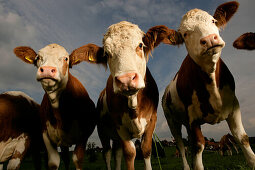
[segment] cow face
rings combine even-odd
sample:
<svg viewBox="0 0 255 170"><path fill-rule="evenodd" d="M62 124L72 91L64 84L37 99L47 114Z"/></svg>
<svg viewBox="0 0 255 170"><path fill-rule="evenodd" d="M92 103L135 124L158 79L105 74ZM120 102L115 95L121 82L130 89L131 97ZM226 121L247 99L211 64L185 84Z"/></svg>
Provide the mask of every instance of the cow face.
<svg viewBox="0 0 255 170"><path fill-rule="evenodd" d="M131 95L136 93L140 89L145 87L144 78L146 70L146 58L143 50L144 46L143 39L144 33L140 30L138 26L125 21L118 23L113 25L108 28L108 30L104 36L103 40L104 50L107 55L107 60L111 74L113 78L113 88L115 93L120 93L126 95Z"/></svg>
<svg viewBox="0 0 255 170"><path fill-rule="evenodd" d="M37 68L38 68L36 77L38 81L40 81L45 91L50 92L55 91L55 90L60 88L64 88L68 80L69 59L69 55L65 49L61 46L56 44L50 44L40 50L39 50L38 54L36 58L36 64Z"/></svg>
<svg viewBox="0 0 255 170"><path fill-rule="evenodd" d="M28 63L33 64L38 68L36 76L36 79L41 82L42 86L47 93L51 93L54 92L59 89L65 88L66 85L68 80L69 59L69 55L65 49L61 46L57 44L51 44L39 50L38 54L32 49L29 47L18 47L14 49L14 52L19 58Z"/></svg>
<svg viewBox="0 0 255 170"><path fill-rule="evenodd" d="M148 59L148 56L153 49L162 42L168 44L175 44L175 39L178 39L179 34L175 34L175 30L169 29L163 25L151 27L146 34L136 25L126 21L122 21L109 27L103 39L103 47L99 47L93 44L88 44L81 47L73 51L70 56L72 59L71 63L76 62L86 61L92 63L102 64L106 65L108 63L109 68L113 79L113 91L116 93L122 94L126 96L131 96L137 94L138 90L145 87L145 83L146 63Z"/></svg>
<svg viewBox="0 0 255 170"><path fill-rule="evenodd" d="M193 9L185 14L181 22L181 24L179 28L179 32L180 32L184 40L186 48L190 56L197 64L202 65L208 65L216 63L218 61L222 49L225 45L225 43L220 36L218 27L216 25L217 20L210 15L206 12L198 9Z"/></svg>
<svg viewBox="0 0 255 170"><path fill-rule="evenodd" d="M183 16L178 32L182 38L184 42L189 55L198 65L200 65L203 70L207 72L211 72L215 71L217 62L220 56L222 48L225 46L225 42L224 42L219 34L220 27L224 27L225 25L230 19L237 10L239 4L234 1L230 2L218 6L213 16L202 10L198 9L193 9L189 11Z"/></svg>

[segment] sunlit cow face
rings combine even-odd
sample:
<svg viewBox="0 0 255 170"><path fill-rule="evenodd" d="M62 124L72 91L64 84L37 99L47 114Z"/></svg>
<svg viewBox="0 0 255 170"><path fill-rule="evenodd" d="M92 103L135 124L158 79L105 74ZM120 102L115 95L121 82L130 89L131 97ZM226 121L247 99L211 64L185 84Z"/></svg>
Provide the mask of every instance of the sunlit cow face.
<svg viewBox="0 0 255 170"><path fill-rule="evenodd" d="M37 80L41 82L43 87L46 91L53 91L60 86L66 84L66 83L68 79L69 59L69 55L65 49L61 46L56 44L50 44L40 50L39 51L36 60L36 65L38 68L37 74L36 76Z"/></svg>
<svg viewBox="0 0 255 170"><path fill-rule="evenodd" d="M217 62L220 56L222 48L225 46L225 42L224 42L219 34L219 29L216 24L217 24L217 20L210 15L206 12L202 10L198 9L193 9L186 13L183 17L179 28L179 32L180 32L184 40L186 47L187 50L190 56L198 65L203 66L201 65L206 66L214 64Z"/></svg>
<svg viewBox="0 0 255 170"><path fill-rule="evenodd" d="M36 79L41 82L42 86L47 93L52 93L58 90L64 89L66 85L68 80L69 62L69 56L66 50L61 46L57 44L50 44L45 47L40 50L39 49L38 55L32 48L24 46L14 48L14 53L15 53L17 57L26 62L26 63L33 64L38 68L36 76Z"/></svg>
<svg viewBox="0 0 255 170"><path fill-rule="evenodd" d="M107 55L107 60L111 74L113 78L113 87L115 93L120 93L128 95L136 93L140 89L145 87L144 78L146 71L146 58L144 54L143 48L144 48L143 38L145 34L140 29L137 25L128 22L124 21L113 25L108 28L108 30L104 36L103 40L104 50Z"/></svg>

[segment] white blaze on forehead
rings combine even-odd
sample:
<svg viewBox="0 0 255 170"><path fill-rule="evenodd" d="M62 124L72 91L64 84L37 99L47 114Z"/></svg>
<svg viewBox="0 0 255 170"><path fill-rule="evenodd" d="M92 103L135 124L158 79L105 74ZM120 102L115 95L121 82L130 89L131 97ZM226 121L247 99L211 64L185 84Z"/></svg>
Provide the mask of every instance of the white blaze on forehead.
<svg viewBox="0 0 255 170"><path fill-rule="evenodd" d="M103 40L104 50L111 54L118 54L122 52L124 48L128 47L131 48L135 49L137 47L138 43L142 43L142 39L145 33L136 25L126 21L122 21L122 22L115 24L111 25L108 29L108 30L104 36Z"/></svg>
<svg viewBox="0 0 255 170"><path fill-rule="evenodd" d="M38 55L46 59L47 59L46 63L43 63L43 65L52 66L56 65L56 59L58 59L62 57L68 57L69 55L67 51L66 52L65 48L57 44L50 44L45 47L39 50Z"/></svg>
<svg viewBox="0 0 255 170"><path fill-rule="evenodd" d="M202 25L207 26L211 26L212 22L213 19L214 21L214 18L209 14L205 11L198 9L193 9L189 11L183 16L179 29L179 31L182 33L186 31L194 31L196 26L198 25L200 26Z"/></svg>

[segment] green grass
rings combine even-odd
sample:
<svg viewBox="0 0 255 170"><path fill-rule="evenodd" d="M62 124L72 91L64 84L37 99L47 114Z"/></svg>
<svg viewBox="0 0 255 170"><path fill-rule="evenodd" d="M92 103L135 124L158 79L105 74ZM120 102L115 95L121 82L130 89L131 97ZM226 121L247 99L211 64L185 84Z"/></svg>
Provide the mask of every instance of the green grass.
<svg viewBox="0 0 255 170"><path fill-rule="evenodd" d="M249 170L252 168L249 168L245 161L245 159L242 152L238 154L236 154L235 151L233 156L222 156L215 152L208 151L204 151L203 154L203 161L205 169L212 170ZM165 150L166 154L166 158L160 158L161 165L163 170L181 170L182 168L182 162L181 158L176 158L175 155L175 147L166 147ZM101 153L96 153L97 159L95 162L90 163L89 160L88 156L85 157L84 162L84 169L89 170L102 170L106 169L105 166L102 155ZM26 158L23 162L21 166L21 170L28 170L33 169L31 158ZM151 161L153 170L159 170L158 159L152 156L152 160ZM136 160L135 162L135 166L136 170L143 170L143 160ZM122 165L122 169L126 169L124 160L123 159ZM70 169L75 169L73 164L71 161ZM62 161L59 169L64 169L64 168ZM188 156L188 160L189 164L191 164L191 160L190 156ZM41 168L45 170L45 167ZM113 170L115 168L112 166ZM113 165L113 161L112 164Z"/></svg>

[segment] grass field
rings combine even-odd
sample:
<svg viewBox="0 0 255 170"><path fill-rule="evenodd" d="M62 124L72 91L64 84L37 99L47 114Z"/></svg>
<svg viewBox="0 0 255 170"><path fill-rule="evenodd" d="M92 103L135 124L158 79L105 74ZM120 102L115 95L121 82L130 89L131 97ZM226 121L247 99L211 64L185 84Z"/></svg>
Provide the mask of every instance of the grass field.
<svg viewBox="0 0 255 170"><path fill-rule="evenodd" d="M245 159L242 152L240 151L238 155L234 152L233 156L222 156L215 152L209 151L204 151L203 154L203 161L205 169L212 170L248 170L252 169L248 167L245 161ZM175 155L175 147L165 147L166 158L160 158L161 165L163 170L181 170L182 168L182 162L181 158L176 158ZM106 169L105 166L101 153L96 153L97 160L94 162L89 162L89 160L88 156L85 157L84 168L86 170L102 170ZM23 162L21 166L21 170L28 170L33 169L31 158L26 158ZM159 166L157 158L156 158L152 156L152 164L153 170L160 170ZM136 160L135 162L135 166L136 170L143 170L143 160ZM124 161L123 161L122 165L122 169L126 169ZM64 169L64 168L62 161L59 169ZM73 164L71 162L71 166L70 169L75 169ZM189 164L191 163L191 159L189 156L188 159ZM45 170L45 167L41 168Z"/></svg>

